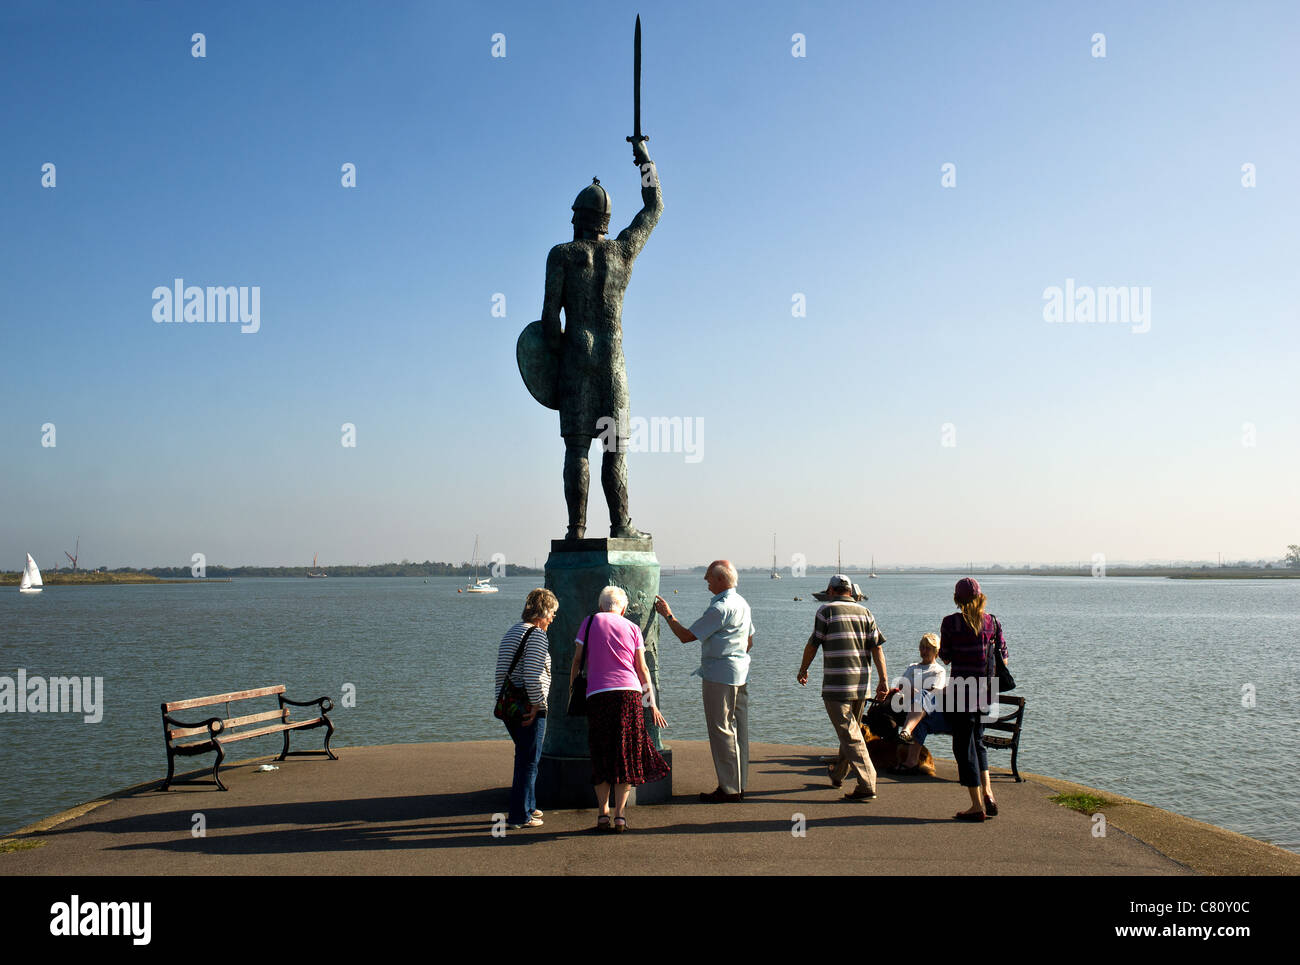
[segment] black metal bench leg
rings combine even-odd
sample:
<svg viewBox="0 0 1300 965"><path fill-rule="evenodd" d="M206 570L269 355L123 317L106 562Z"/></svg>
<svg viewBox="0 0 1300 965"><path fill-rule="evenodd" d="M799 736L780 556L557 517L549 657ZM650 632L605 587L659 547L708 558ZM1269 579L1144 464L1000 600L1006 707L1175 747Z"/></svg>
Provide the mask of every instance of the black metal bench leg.
<svg viewBox="0 0 1300 965"><path fill-rule="evenodd" d="M162 785L161 791L167 791L174 776L174 760L175 756L170 747L168 749L168 770L167 775Z"/></svg>
<svg viewBox="0 0 1300 965"><path fill-rule="evenodd" d="M216 749L217 757L213 769L213 777L220 790L227 791L228 789L221 781L218 773L220 765L224 759L224 752L219 744Z"/></svg>
<svg viewBox="0 0 1300 965"><path fill-rule="evenodd" d="M286 729L283 733L283 746L281 754L276 760L284 761L289 753L291 731Z"/></svg>
<svg viewBox="0 0 1300 965"><path fill-rule="evenodd" d="M338 758L332 751L330 747L330 742L334 729L332 723L326 715L321 715L327 724L327 731L324 742L324 747L327 754L331 760L338 760Z"/></svg>
<svg viewBox="0 0 1300 965"><path fill-rule="evenodd" d="M1012 747L1012 752L1011 761L1014 780L1017 782L1022 782L1025 780L1020 777L1017 766L1018 752L1018 734L1017 739Z"/></svg>

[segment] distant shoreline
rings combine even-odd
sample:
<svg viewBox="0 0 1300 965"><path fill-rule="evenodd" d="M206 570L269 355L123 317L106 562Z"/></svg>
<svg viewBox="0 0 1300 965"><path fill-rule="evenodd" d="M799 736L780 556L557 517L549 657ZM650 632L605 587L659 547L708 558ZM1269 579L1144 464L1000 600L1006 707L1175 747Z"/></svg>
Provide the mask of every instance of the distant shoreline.
<svg viewBox="0 0 1300 965"><path fill-rule="evenodd" d="M102 585L112 583L177 583L228 582L236 578L307 578L310 570L323 573L325 577L390 577L413 578L448 577L470 578L474 576L498 579L521 576L543 576L543 570L506 565L504 573L495 573L480 566L477 571L473 566L426 562L422 564L398 563L371 565L343 565L314 569L304 566L288 567L207 565L204 577L195 577L190 567L152 567L142 568L122 567L111 569L81 571L75 574L68 571L52 570L41 574L45 585ZM0 585L17 585L22 571L0 571Z"/></svg>
<svg viewBox="0 0 1300 965"><path fill-rule="evenodd" d="M1106 567L1104 577L1160 577L1174 579L1300 579L1300 569L1277 568L1273 569L1213 567L1207 569L1188 567ZM936 575L994 577L1000 576L1095 577L1090 567L1077 568L1026 569L981 569L967 570L945 569L906 569L878 574L883 578L889 575ZM856 571L849 570L848 575L858 575Z"/></svg>
<svg viewBox="0 0 1300 965"><path fill-rule="evenodd" d="M186 570L178 574L172 567L149 570L96 571L74 574L54 571L42 575L46 586L78 586L228 583L235 579L294 579L307 577L306 567L244 567L237 568L209 567L206 578L192 577ZM1193 580L1283 580L1300 579L1300 569L1277 568L1273 569L1245 568L1114 567L1105 569L1104 577L1139 577ZM1038 569L948 569L906 568L877 571L880 579L902 576L975 576L981 578L1026 576L1045 577L1095 578L1090 567ZM389 572L388 564L374 567L340 567L325 575L337 578L392 578L469 577L474 572ZM500 579L545 576L542 569L522 568L512 569ZM703 575L705 566L689 568L666 568L662 571L665 576ZM17 586L21 577L21 572L0 572L0 586ZM757 567L738 571L747 579L766 578L771 568ZM828 576L836 571L831 567L809 567L804 577ZM845 574L864 582L870 578L858 568L845 567ZM783 579L793 579L785 572Z"/></svg>
<svg viewBox="0 0 1300 965"><path fill-rule="evenodd" d="M74 574L53 572L42 575L43 586L93 586L116 585L149 585L195 583L231 583L231 578L187 579L162 578L146 574L121 574L94 571L96 572ZM0 586L14 586L19 585L21 574L9 573L0 575Z"/></svg>
<svg viewBox="0 0 1300 965"><path fill-rule="evenodd" d="M1272 569L1248 567L1138 567L1124 566L1106 567L1103 573L1094 574L1090 566L1022 569L1018 568L941 568L907 567L876 570L879 577L931 575L956 577L973 576L980 578L1015 576L1093 578L1112 577L1156 577L1174 579L1300 579L1300 568L1277 567ZM845 566L842 572L857 580L870 579L865 567ZM770 567L755 567L738 571L742 576L766 578L770 572ZM806 576L828 575L838 572L832 567L818 566L807 568ZM681 575L705 572L702 567L665 571ZM789 572L778 571L783 579L791 579Z"/></svg>

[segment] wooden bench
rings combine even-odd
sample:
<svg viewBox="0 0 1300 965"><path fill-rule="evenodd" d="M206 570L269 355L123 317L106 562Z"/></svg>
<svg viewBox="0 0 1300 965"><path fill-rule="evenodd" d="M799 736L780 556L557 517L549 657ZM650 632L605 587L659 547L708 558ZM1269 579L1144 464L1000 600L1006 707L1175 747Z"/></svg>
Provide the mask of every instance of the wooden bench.
<svg viewBox="0 0 1300 965"><path fill-rule="evenodd" d="M1021 697L999 694L997 700L1003 708L1014 708L1010 713L999 713L996 721L985 723L983 741L985 747L991 749L1011 749L1011 768L1015 782L1024 782L1017 769L1018 748L1025 707L1025 698ZM1006 732L1009 736L990 735L990 730Z"/></svg>
<svg viewBox="0 0 1300 965"><path fill-rule="evenodd" d="M329 696L302 703L284 697L285 685L277 685L254 689L162 703L161 710L169 770L160 790L168 790L173 781L176 756L192 756L212 752L217 754L212 771L213 780L222 791L228 790L219 777L219 768L225 757L224 745L273 733L283 733L283 749L277 760L283 761L290 754L289 745L291 731L327 727L323 751L297 751L293 755L327 755L332 760L338 759L329 746L334 727L326 714L334 708ZM278 709L238 716L230 716L230 703L270 696L277 697ZM226 715L189 723L172 718L171 712L224 704ZM319 716L295 721L289 719L290 707L319 707ZM182 741L200 734L207 735L201 740Z"/></svg>

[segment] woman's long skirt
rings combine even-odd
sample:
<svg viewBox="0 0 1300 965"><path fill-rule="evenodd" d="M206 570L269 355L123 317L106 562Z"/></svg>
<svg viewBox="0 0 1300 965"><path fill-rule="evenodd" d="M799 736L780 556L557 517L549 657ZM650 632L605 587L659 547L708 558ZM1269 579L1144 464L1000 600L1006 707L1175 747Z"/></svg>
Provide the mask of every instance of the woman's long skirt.
<svg viewBox="0 0 1300 965"><path fill-rule="evenodd" d="M650 741L645 725L640 691L614 690L591 695L587 701L588 732L593 784L629 784L637 786L659 780L670 773L669 766Z"/></svg>

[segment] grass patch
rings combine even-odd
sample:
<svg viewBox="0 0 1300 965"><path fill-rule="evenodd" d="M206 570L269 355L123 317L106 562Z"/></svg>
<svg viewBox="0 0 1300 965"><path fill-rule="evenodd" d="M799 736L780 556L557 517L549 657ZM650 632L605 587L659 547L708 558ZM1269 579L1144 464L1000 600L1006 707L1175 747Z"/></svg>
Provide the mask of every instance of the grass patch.
<svg viewBox="0 0 1300 965"><path fill-rule="evenodd" d="M1114 805L1115 802L1096 795L1084 793L1073 793L1071 794L1058 794L1048 799L1057 804L1083 813L1090 816L1108 806Z"/></svg>
<svg viewBox="0 0 1300 965"><path fill-rule="evenodd" d="M7 839L0 842L0 854L36 849L45 845L46 841L43 839Z"/></svg>

